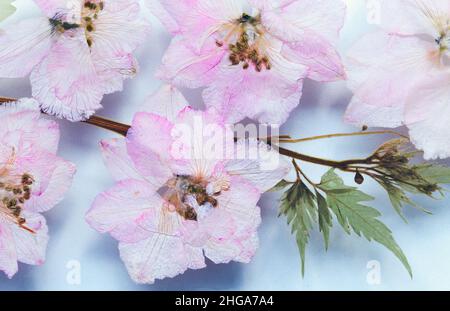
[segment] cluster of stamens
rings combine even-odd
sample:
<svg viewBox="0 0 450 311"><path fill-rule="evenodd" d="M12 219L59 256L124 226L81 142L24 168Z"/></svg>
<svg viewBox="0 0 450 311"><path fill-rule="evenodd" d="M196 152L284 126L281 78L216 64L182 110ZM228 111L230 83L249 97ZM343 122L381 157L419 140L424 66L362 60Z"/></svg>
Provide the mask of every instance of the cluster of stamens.
<svg viewBox="0 0 450 311"><path fill-rule="evenodd" d="M22 228L33 233L33 231L25 226L26 222L26 219L22 217L22 213L24 205L31 197L31 188L34 182L33 177L29 174L24 174L19 177L20 181L16 182L12 182L0 181L0 192L2 196L0 203L0 209L6 217L11 219L15 222Z"/></svg>
<svg viewBox="0 0 450 311"><path fill-rule="evenodd" d="M208 210L219 207L217 198L222 192L210 188L208 182L202 179L188 176L177 175L167 183L168 188L165 193L164 196L171 206L173 206L178 214L187 220L197 221L200 215L207 212Z"/></svg>
<svg viewBox="0 0 450 311"><path fill-rule="evenodd" d="M88 1L86 1L84 5L84 7L82 11L82 25L86 30L86 37L89 47L91 47L93 43L93 39L91 35L91 33L95 31L95 27L94 23L98 18L99 13L104 9L104 3L102 2L96 3Z"/></svg>
<svg viewBox="0 0 450 311"><path fill-rule="evenodd" d="M261 72L265 67L267 70L271 70L270 60L265 56L261 56L256 47L250 45L248 36L246 32L243 32L240 37L236 44L230 44L229 46L230 54L229 59L232 65L236 65L243 64L243 69L248 69L250 66L250 64L253 64L257 72Z"/></svg>
<svg viewBox="0 0 450 311"><path fill-rule="evenodd" d="M53 32L63 33L70 30L77 29L81 27L85 29L86 35L86 40L89 47L91 47L93 43L93 39L91 34L95 31L95 20L97 20L100 12L104 9L104 2L94 3L96 2L86 1L83 6L81 13L81 23L72 23L65 21L62 15L60 14L55 15L53 18L49 19L50 25L52 26Z"/></svg>
<svg viewBox="0 0 450 311"><path fill-rule="evenodd" d="M269 58L261 53L258 47L257 40L259 36L262 36L263 32L261 28L260 17L252 17L244 13L240 18L235 21L237 30L239 28L239 34L235 43L228 44L228 49L230 53L229 58L232 65L235 66L242 64L243 69L248 69L252 64L256 71L260 72L264 69L271 70L271 64ZM216 41L217 46L222 47L225 43L221 41Z"/></svg>

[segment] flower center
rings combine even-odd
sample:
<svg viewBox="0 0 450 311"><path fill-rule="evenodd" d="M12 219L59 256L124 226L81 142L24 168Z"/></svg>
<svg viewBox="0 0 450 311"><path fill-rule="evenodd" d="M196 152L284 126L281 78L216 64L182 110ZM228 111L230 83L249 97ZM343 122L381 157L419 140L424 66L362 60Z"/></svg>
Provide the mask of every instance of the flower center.
<svg viewBox="0 0 450 311"><path fill-rule="evenodd" d="M54 32L64 33L65 32L73 29L84 28L86 35L86 40L89 47L91 47L93 43L92 33L95 31L95 22L98 18L100 13L104 8L104 2L95 2L91 0L86 0L81 10L81 19L80 23L71 23L63 20L63 16L58 14L54 17L49 20L50 23Z"/></svg>
<svg viewBox="0 0 450 311"><path fill-rule="evenodd" d="M448 57L450 57L450 27L446 32L442 32L440 36L436 40L436 42L439 46L440 51L442 55L444 55Z"/></svg>
<svg viewBox="0 0 450 311"><path fill-rule="evenodd" d="M212 210L219 207L218 198L221 194L221 192L229 189L229 185L216 181L211 182L202 178L198 178L190 176L178 175L167 182L165 189L163 191L163 196L174 211L187 220L196 221L204 217Z"/></svg>
<svg viewBox="0 0 450 311"><path fill-rule="evenodd" d="M243 69L247 69L252 65L258 73L265 69L270 70L271 66L269 58L262 51L261 46L261 42L264 32L260 16L253 17L244 13L240 18L234 21L231 25L231 29L225 36L223 40L217 40L216 42L217 46L221 47L228 43L229 56L229 60L234 67L242 64ZM229 43L231 40L235 40L234 43Z"/></svg>
<svg viewBox="0 0 450 311"><path fill-rule="evenodd" d="M8 174L8 168L4 168L0 170L0 214L11 220L24 229L32 233L35 232L25 226L26 222L25 218L23 218L22 213L25 202L31 198L31 188L34 182L33 177L29 174L26 173L19 176L12 176Z"/></svg>
<svg viewBox="0 0 450 311"><path fill-rule="evenodd" d="M104 2L94 3L95 2L86 1L82 10L82 27L84 27L86 31L86 37L89 47L91 47L93 43L93 39L91 35L91 33L95 31L95 27L94 23L98 18L99 13L104 9Z"/></svg>

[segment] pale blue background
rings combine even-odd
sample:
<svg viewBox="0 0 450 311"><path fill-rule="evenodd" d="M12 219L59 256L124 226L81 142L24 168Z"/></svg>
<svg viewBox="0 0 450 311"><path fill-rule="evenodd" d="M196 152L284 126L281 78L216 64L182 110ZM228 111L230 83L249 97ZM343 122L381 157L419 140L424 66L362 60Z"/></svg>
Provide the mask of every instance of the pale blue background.
<svg viewBox="0 0 450 311"><path fill-rule="evenodd" d="M96 195L112 185L112 180L102 163L97 146L99 140L115 135L86 125L61 122L62 138L61 155L77 164L78 170L74 183L64 202L46 214L51 232L47 261L43 267L20 266L20 271L12 281L0 274L0 290L254 290L450 290L450 211L447 207L450 200L437 201L427 200L419 201L435 213L432 217L411 209L406 211L410 224L405 224L392 210L384 192L377 186L370 183L363 185L366 191L379 199L372 204L384 213L383 221L393 230L398 241L407 255L413 268L414 276L412 281L397 259L381 246L356 237L349 237L336 225L332 233L331 246L327 254L324 250L320 234L315 231L308 248L306 277L301 279L298 249L284 219L277 219L278 196L274 194L265 195L260 204L263 211L263 223L260 229L260 248L251 264L209 265L207 269L189 272L174 279L161 281L153 286L138 286L132 282L119 258L116 241L106 235L102 236L88 227L84 220L84 215ZM343 83L323 85L307 81L301 105L292 115L282 132L299 137L335 132L355 130L343 124L342 115L351 95ZM105 98L101 115L129 123L136 108L146 96L157 88L160 83L153 77L170 37L153 17L154 30L146 45L138 51L141 68L140 76L126 83L125 91ZM341 159L366 155L380 142L382 138L344 139L303 144L296 147L302 152L332 158ZM364 0L350 0L351 5L347 24L343 31L341 49L343 53L367 28ZM10 80L0 79L0 95L22 97L30 94L30 88L27 80ZM82 282L78 287L66 283L67 270L66 265L71 259L81 262ZM379 261L381 269L381 285L371 285L367 283L367 263L373 260ZM36 12L28 0L19 0L20 14L12 18L8 22ZM324 169L314 166L306 166L308 174L317 180ZM187 92L189 99L199 102L198 92ZM353 176L347 176L349 183Z"/></svg>

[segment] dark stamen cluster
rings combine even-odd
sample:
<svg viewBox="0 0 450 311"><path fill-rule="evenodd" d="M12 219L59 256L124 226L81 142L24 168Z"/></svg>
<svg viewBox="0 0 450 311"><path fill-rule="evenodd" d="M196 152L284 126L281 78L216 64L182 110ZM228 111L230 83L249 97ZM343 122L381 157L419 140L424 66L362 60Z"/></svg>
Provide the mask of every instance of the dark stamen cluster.
<svg viewBox="0 0 450 311"><path fill-rule="evenodd" d="M33 185L34 181L32 176L28 174L22 174L20 184L12 184L8 183L0 182L0 190L4 190L4 196L1 200L3 207L6 208L10 215L16 218L18 224L21 225L25 224L26 220L21 216L24 205L26 201L30 200L31 196L31 186Z"/></svg>
<svg viewBox="0 0 450 311"><path fill-rule="evenodd" d="M79 28L80 26L79 24L73 23L64 22L57 16L53 17L55 18L51 18L50 17L49 22L52 28L52 32L58 32L63 33L70 30Z"/></svg>
<svg viewBox="0 0 450 311"><path fill-rule="evenodd" d="M253 17L244 13L236 22L241 29L241 32L235 44L229 44L228 48L230 52L229 60L233 66L242 64L243 69L248 69L252 64L257 72L261 72L264 68L270 71L271 66L269 58L261 54L255 45L249 41L256 38L250 38L247 29L248 26L254 32L256 37L261 31L257 28L260 24L260 17ZM217 41L217 45L220 47L224 46L222 42Z"/></svg>
<svg viewBox="0 0 450 311"><path fill-rule="evenodd" d="M189 205L188 198L189 196L194 197L199 206L202 206L208 203L214 208L218 207L218 202L215 197L219 196L221 192L211 195L207 193L206 186L207 186L204 182L195 180L195 179L189 176L177 176L178 192L177 196L180 200L179 204L172 199L172 203L176 206L177 213L187 220L197 221L198 217L196 210L191 206Z"/></svg>

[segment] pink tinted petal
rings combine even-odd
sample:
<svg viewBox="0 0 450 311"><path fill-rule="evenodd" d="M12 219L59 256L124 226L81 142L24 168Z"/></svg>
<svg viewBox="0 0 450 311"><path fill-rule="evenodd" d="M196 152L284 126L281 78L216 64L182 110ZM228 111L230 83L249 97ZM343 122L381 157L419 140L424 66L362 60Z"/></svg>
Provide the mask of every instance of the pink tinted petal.
<svg viewBox="0 0 450 311"><path fill-rule="evenodd" d="M302 79L303 75L298 72L296 80L291 74L287 79L282 71L274 67L271 71L266 70L258 73L252 68L245 70L238 66L222 67L220 74L221 78L216 80L204 91L203 96L207 107L215 107L221 114L227 118L227 122L233 123L238 122L248 117L263 123L280 125L286 121L290 113L300 102L302 91Z"/></svg>
<svg viewBox="0 0 450 311"><path fill-rule="evenodd" d="M36 180L36 184L32 189L32 195L31 200L27 202L25 209L37 212L43 212L48 211L63 200L64 196L71 187L73 178L76 171L75 165L51 154L41 154L45 157L45 161L36 162L32 164L37 166L41 170L45 170L45 172L36 173L37 170L31 167L26 171L33 175Z"/></svg>
<svg viewBox="0 0 450 311"><path fill-rule="evenodd" d="M450 12L450 4L448 1L436 0L382 0L379 4L379 25L388 32L405 35L422 34L427 34L435 36L439 34L432 20L427 14L431 12L433 14L440 14L444 16Z"/></svg>
<svg viewBox="0 0 450 311"><path fill-rule="evenodd" d="M33 0L47 17L52 18L58 13L62 13L67 12L70 7L68 6L74 4L67 1L69 0Z"/></svg>
<svg viewBox="0 0 450 311"><path fill-rule="evenodd" d="M139 110L143 112L153 113L161 116L172 122L174 122L179 113L184 109L189 106L188 102L178 89L173 86L169 84L163 84L157 91L149 96Z"/></svg>
<svg viewBox="0 0 450 311"><path fill-rule="evenodd" d="M162 187L173 175L166 162L171 158L172 134L173 124L163 117L157 115L142 112L136 114L131 128L127 136L127 147L128 153L132 160L134 165L140 174L148 180L157 190Z"/></svg>
<svg viewBox="0 0 450 311"><path fill-rule="evenodd" d="M266 3L262 13L262 22L271 34L278 36L283 41L287 41L291 42L304 41L304 35L309 33L308 37L312 37L315 35L331 43L337 42L340 30L343 27L346 14L346 6L344 1L328 0L293 0L280 2L270 1L265 1L272 4Z"/></svg>
<svg viewBox="0 0 450 311"><path fill-rule="evenodd" d="M0 270L4 272L10 279L16 274L18 270L18 266L17 261L18 259L16 249L14 243L14 237L8 221L0 217Z"/></svg>
<svg viewBox="0 0 450 311"><path fill-rule="evenodd" d="M40 103L43 110L50 114L66 118L72 121L78 121L83 120L91 116L97 109L101 108L100 102L103 95L103 90L101 86L101 82L97 76L85 38L82 33L74 37L61 36L53 46L49 56L31 73L31 82L33 91L33 95Z"/></svg>
<svg viewBox="0 0 450 311"><path fill-rule="evenodd" d="M259 233L255 232L253 234L245 239L241 240L242 250L238 257L234 261L245 263L250 263L253 258L255 255L259 246L259 239L258 234Z"/></svg>
<svg viewBox="0 0 450 311"><path fill-rule="evenodd" d="M128 145L136 145L160 155L165 156L169 155L170 149L171 149L172 139L171 133L174 125L168 120L165 117L150 113L140 112L135 115L130 131L128 131L127 140Z"/></svg>
<svg viewBox="0 0 450 311"><path fill-rule="evenodd" d="M155 16L159 17L164 25L173 33L180 34L186 39L188 45L194 48L195 51L200 51L204 45L220 28L224 24L241 17L244 12L245 0L222 1L210 0L160 0L161 6L153 6ZM167 23L164 19L169 15L171 18Z"/></svg>
<svg viewBox="0 0 450 311"><path fill-rule="evenodd" d="M183 273L188 269L199 269L205 267L204 258L201 249L184 245L180 238L161 234L152 234L148 239L134 243L120 243L119 246L121 257L125 264L132 279L139 284L152 284L158 279L172 278Z"/></svg>
<svg viewBox="0 0 450 311"><path fill-rule="evenodd" d="M261 221L260 209L256 205L260 197L260 191L242 178L236 176L231 178L231 186L229 191L225 191L219 198L219 205L222 211L229 215L222 218L232 220L233 228L233 232L221 238L212 238L205 247L205 255L215 263L226 263L232 261L239 261L248 262L255 252L258 244L255 236Z"/></svg>
<svg viewBox="0 0 450 311"><path fill-rule="evenodd" d="M354 96L345 116L347 122L359 125L395 127L403 124L405 101L415 82L425 72L435 69L434 45L427 41L414 37L401 37L378 32L364 36L352 49L347 59L348 87L354 91Z"/></svg>
<svg viewBox="0 0 450 311"><path fill-rule="evenodd" d="M157 228L156 210L163 206L163 201L155 191L146 182L135 180L126 180L118 183L111 189L99 195L94 202L91 209L87 212L86 219L91 227L102 233L109 233L116 239L123 242L131 243L140 241L149 237ZM140 222L142 218L146 218L146 226L141 226Z"/></svg>
<svg viewBox="0 0 450 311"><path fill-rule="evenodd" d="M139 69L137 61L132 54L116 53L103 52L101 54L92 52L92 58L98 78L101 82L104 94L109 94L123 90L123 84L126 79L131 79L135 77Z"/></svg>
<svg viewBox="0 0 450 311"><path fill-rule="evenodd" d="M140 180L143 178L141 176L134 166L132 161L130 157L127 152L126 143L124 139L113 139L109 140L105 140L101 141L100 146L104 161L108 169L116 181L127 179L133 179Z"/></svg>
<svg viewBox="0 0 450 311"><path fill-rule="evenodd" d="M315 34L306 31L301 40L299 40L293 43L287 43L283 48L283 56L292 62L303 64L308 68L308 77L316 81L327 82L345 79L346 75L340 56L333 46L323 38Z"/></svg>
<svg viewBox="0 0 450 311"><path fill-rule="evenodd" d="M42 118L38 102L35 99L23 98L13 103L3 104L0 108L0 120L3 130L0 134L0 141L18 149L23 146L33 145L34 148L43 149L51 153L56 153L59 141L59 127L57 122L48 119Z"/></svg>
<svg viewBox="0 0 450 311"><path fill-rule="evenodd" d="M178 1L176 5L172 5L166 1L166 5L168 8L167 10L161 0L145 0L146 4L154 16L157 17L167 30L172 34L178 34L180 30L180 26L178 24L177 20L180 20L182 18L180 16L189 9L189 2L195 3L198 0L182 1ZM169 11L170 8L176 9L176 11ZM178 14L178 17L172 16Z"/></svg>
<svg viewBox="0 0 450 311"><path fill-rule="evenodd" d="M442 159L450 157L450 129L449 125L450 121L450 73L447 72L433 77L428 76L424 81L415 85L408 98L405 110L405 122L410 130L410 136L412 141L418 149L423 150L426 159Z"/></svg>
<svg viewBox="0 0 450 311"><path fill-rule="evenodd" d="M216 74L220 64L225 54L225 51L219 48L214 44L204 48L200 53L196 53L186 45L186 42L179 37L175 37L172 41L162 60L162 65L157 74L157 77L165 81L173 84L179 87L196 88L201 87L207 84L216 77Z"/></svg>
<svg viewBox="0 0 450 311"><path fill-rule="evenodd" d="M187 221L183 219L178 229L178 235L182 238L184 243L193 247L203 247L209 238L207 231L207 227L203 226L197 221Z"/></svg>
<svg viewBox="0 0 450 311"><path fill-rule="evenodd" d="M140 6L138 0L117 0L113 1L105 1L103 10L98 14L98 18L95 22L95 30L92 34L93 43L92 48L93 52L101 54L106 52L115 53L120 52L125 53L129 53L133 51L144 42L150 31L150 24L144 19L139 17L140 13Z"/></svg>
<svg viewBox="0 0 450 311"><path fill-rule="evenodd" d="M16 24L11 25L4 28L0 29L0 77L9 78L19 78L28 75L35 66L40 63L49 52L51 44L51 28L48 19L44 18L33 18L24 20Z"/></svg>
<svg viewBox="0 0 450 311"><path fill-rule="evenodd" d="M237 227L235 234L239 236L244 236L251 235L257 228L260 224L261 221L260 216L260 209L256 205L260 198L261 194L259 190L249 182L240 176L232 176L230 182L231 182L230 191L223 192L219 199L219 206L233 218Z"/></svg>
<svg viewBox="0 0 450 311"><path fill-rule="evenodd" d="M236 158L225 163L225 169L228 175L243 177L262 193L266 192L274 186L290 172L292 166L277 152L264 143L253 140L248 141L239 140L236 145Z"/></svg>
<svg viewBox="0 0 450 311"><path fill-rule="evenodd" d="M46 251L49 238L47 225L44 217L39 214L35 213L24 212L23 216L26 220L26 226L36 233L31 233L16 225L11 226L13 232L18 259L20 262L31 265L41 265L44 263L46 256Z"/></svg>

